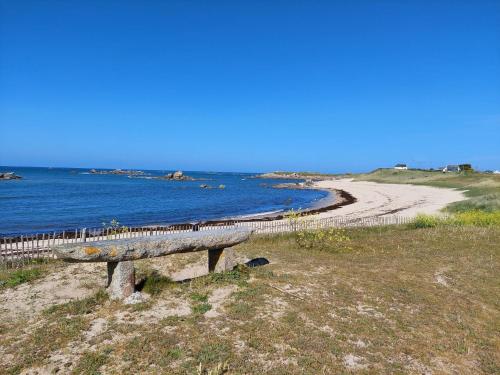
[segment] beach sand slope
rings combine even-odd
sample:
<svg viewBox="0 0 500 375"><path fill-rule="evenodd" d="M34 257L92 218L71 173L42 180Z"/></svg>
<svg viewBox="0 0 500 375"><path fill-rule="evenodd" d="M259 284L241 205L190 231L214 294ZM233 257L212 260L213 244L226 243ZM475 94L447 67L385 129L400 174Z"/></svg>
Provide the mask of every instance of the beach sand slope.
<svg viewBox="0 0 500 375"><path fill-rule="evenodd" d="M351 194L358 200L354 203L337 209L317 214L312 216L316 218L337 217L351 218L355 219L389 215L398 215L412 217L420 213L429 214L436 214L448 204L466 199L463 192L453 189L405 184L387 184L363 181L355 181L351 179L339 179L335 180L324 180L314 182L314 187L321 189L334 189L343 190Z"/></svg>

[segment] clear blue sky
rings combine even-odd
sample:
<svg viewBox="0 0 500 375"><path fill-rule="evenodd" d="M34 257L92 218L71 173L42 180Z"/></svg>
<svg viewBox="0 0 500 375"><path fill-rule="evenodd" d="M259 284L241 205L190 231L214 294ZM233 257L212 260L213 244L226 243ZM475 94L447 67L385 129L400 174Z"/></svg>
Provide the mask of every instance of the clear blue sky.
<svg viewBox="0 0 500 375"><path fill-rule="evenodd" d="M400 162L421 167L435 167L448 163L472 162L476 167L500 169L500 0L408 1L234 1L44 1L0 0L0 164L15 165L240 171L309 170L330 172L367 170Z"/></svg>

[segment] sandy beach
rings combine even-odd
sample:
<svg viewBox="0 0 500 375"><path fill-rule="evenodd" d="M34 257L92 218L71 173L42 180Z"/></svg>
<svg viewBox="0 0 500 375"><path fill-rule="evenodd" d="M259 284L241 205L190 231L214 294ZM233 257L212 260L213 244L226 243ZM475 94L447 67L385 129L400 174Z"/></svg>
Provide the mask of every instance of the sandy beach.
<svg viewBox="0 0 500 375"><path fill-rule="evenodd" d="M406 184L387 184L363 181L355 181L351 179L336 179L328 180L314 181L312 188L330 190L343 190L356 198L356 202L331 210L312 215L311 218L341 217L356 219L390 215L395 214L408 217L412 217L420 213L431 214L436 214L448 204L466 199L462 191L452 189Z"/></svg>

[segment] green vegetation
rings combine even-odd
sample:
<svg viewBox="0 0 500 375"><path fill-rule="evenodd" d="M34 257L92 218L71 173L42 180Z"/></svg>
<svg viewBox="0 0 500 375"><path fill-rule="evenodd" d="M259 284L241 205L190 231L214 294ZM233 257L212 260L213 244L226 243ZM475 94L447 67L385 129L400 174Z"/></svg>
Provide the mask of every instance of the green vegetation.
<svg viewBox="0 0 500 375"><path fill-rule="evenodd" d="M125 226L122 226L119 221L115 218L113 218L109 223L105 222L102 222L102 225L103 229L107 235L113 235L121 233L125 233L129 231L129 228Z"/></svg>
<svg viewBox="0 0 500 375"><path fill-rule="evenodd" d="M111 349L107 349L103 352L84 352L81 358L76 366L72 372L72 374L77 375L101 375L100 368L106 363L108 356L112 351Z"/></svg>
<svg viewBox="0 0 500 375"><path fill-rule="evenodd" d="M104 290L100 289L97 293L92 296L86 298L74 300L67 303L58 305L54 305L45 310L44 313L47 315L62 316L71 316L84 315L92 313L96 307L103 304L108 299L108 295Z"/></svg>
<svg viewBox="0 0 500 375"><path fill-rule="evenodd" d="M500 210L500 175L480 173L476 172L444 173L440 171L406 170L382 169L378 169L370 173L354 175L354 179L384 183L394 183L403 184L405 183L466 190L465 195L470 199L463 201L454 203L447 207L448 212L462 212L470 210L478 210L491 212Z"/></svg>
<svg viewBox="0 0 500 375"><path fill-rule="evenodd" d="M328 228L330 229L314 230L301 230L294 234L298 245L302 248L307 249L316 249L337 252L335 251L350 250L350 239L346 234L345 229L339 228Z"/></svg>
<svg viewBox="0 0 500 375"><path fill-rule="evenodd" d="M492 212L476 210L469 210L471 211L458 212L451 216L447 217L421 214L417 215L413 221L408 226L412 228L431 228L439 226L464 226L469 225L486 227L491 226L500 226L500 211L494 211Z"/></svg>
<svg viewBox="0 0 500 375"><path fill-rule="evenodd" d="M46 274L46 268L43 264L39 264L35 263L29 265L24 268L16 269L6 269L0 270L0 288L10 288L15 287L21 284L26 283L33 281L42 277Z"/></svg>
<svg viewBox="0 0 500 375"><path fill-rule="evenodd" d="M149 294L154 296L159 295L162 291L171 287L176 284L169 278L159 274L157 271L148 270L146 274L143 277L143 286L142 291Z"/></svg>
<svg viewBox="0 0 500 375"><path fill-rule="evenodd" d="M458 373L495 374L500 372L500 273L500 226L496 225L497 214L475 211L453 216L454 223L423 217L414 225L346 229L341 235L348 238L349 251L326 251L322 243L315 240L306 248L297 240L297 235L257 236L234 249L243 258L266 257L270 265L250 269L242 266L230 272L209 275L165 289L141 310L135 310L108 299L100 292L87 299L52 307L33 318L2 319L0 325L1 369L7 373L18 373L31 367L51 364L55 357L68 356L58 372L93 374L99 373L238 374L263 373L269 374L338 373ZM170 262L185 262L188 254L180 254ZM219 313L213 319L203 314L211 308ZM93 325L104 320L100 330ZM189 254L193 261L201 254Z"/></svg>

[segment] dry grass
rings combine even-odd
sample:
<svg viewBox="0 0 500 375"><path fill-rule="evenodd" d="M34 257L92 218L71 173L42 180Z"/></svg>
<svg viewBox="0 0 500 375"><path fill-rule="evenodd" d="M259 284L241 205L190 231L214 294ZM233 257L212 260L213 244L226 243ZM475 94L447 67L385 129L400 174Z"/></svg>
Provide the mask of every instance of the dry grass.
<svg viewBox="0 0 500 375"><path fill-rule="evenodd" d="M350 251L335 251L299 248L294 236L258 237L237 248L239 254L249 258L265 256L272 264L254 269L241 268L229 273L202 277L186 283L165 283L165 288L155 291L149 302L141 306L126 306L108 301L100 293L84 302L74 302L50 309L38 316L0 324L0 359L2 371L13 374L29 368L91 374L102 373L202 374L213 373L243 374L258 373L276 374L387 373L455 373L494 374L500 371L500 246L500 228L444 227L419 229L392 227L348 230ZM216 309L218 315L208 315Z"/></svg>

